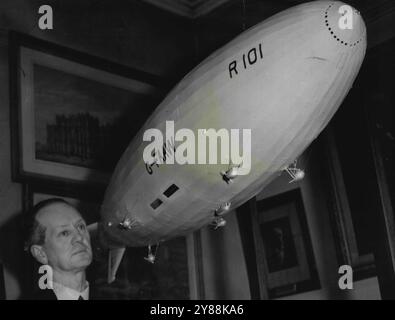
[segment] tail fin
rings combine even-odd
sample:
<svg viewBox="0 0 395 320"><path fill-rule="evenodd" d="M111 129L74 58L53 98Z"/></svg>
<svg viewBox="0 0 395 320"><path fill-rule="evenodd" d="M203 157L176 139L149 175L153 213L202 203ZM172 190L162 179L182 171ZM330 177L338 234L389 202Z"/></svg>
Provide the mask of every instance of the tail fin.
<svg viewBox="0 0 395 320"><path fill-rule="evenodd" d="M115 249L110 249L109 253L108 264L108 283L112 283L116 278L116 274L125 251L125 248L113 248Z"/></svg>
<svg viewBox="0 0 395 320"><path fill-rule="evenodd" d="M108 261L108 277L107 279L108 283L112 283L116 278L116 274L122 260L125 251L125 247L120 247L122 248L113 248L109 250ZM90 224L87 228L90 234L92 241L94 241L102 244L103 240L103 239L100 235L99 229L99 225L96 221L96 223Z"/></svg>
<svg viewBox="0 0 395 320"><path fill-rule="evenodd" d="M96 223L89 224L87 227L87 229L91 236L96 236L96 235L98 231L98 222L94 222Z"/></svg>

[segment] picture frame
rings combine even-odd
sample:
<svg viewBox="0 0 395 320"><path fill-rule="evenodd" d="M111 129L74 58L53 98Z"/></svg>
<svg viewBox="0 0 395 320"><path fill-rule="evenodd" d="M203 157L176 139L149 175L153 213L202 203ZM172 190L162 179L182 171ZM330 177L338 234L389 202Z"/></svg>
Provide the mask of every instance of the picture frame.
<svg viewBox="0 0 395 320"><path fill-rule="evenodd" d="M104 187L108 182L112 171L124 150L167 91L171 82L154 75L100 58L20 33L10 32L9 38L10 82L10 108L12 139L12 174L14 181L34 183L51 181L60 184L71 183L83 185L90 184Z"/></svg>
<svg viewBox="0 0 395 320"><path fill-rule="evenodd" d="M240 215L239 219L243 233L252 232L252 239L248 242L253 245L255 253L249 252L247 259L256 261L256 268L249 266L250 275L257 278L258 287L252 286L252 295L257 299L275 299L299 293L318 289L320 285L306 220L302 197L300 189L298 188L256 202L256 198L249 202L250 221ZM243 235L246 240L247 236Z"/></svg>
<svg viewBox="0 0 395 320"><path fill-rule="evenodd" d="M127 248L118 270L116 279L112 284L107 284L108 256L108 251L98 246L98 239L97 234L91 232L91 239L94 259L88 271L88 277L96 289L98 299L180 299L204 299L204 289L202 263L202 255L200 231L197 231L184 237L169 240L161 244L159 248L155 248L157 257L156 261L153 265L144 259L147 253L147 248ZM82 194L78 195L63 188L56 189L47 186L31 184L24 184L25 212L39 201L54 197L59 197L69 202L79 210L89 226L98 221L101 199L93 194Z"/></svg>
<svg viewBox="0 0 395 320"><path fill-rule="evenodd" d="M359 240L361 236L356 233L354 222L347 193L347 189L344 176L338 149L336 145L333 128L329 127L324 133L326 158L329 169L330 179L330 184L329 188L331 201L330 202L332 226L335 237L335 241L338 259L340 264L350 265L353 268L354 280L360 280L374 276L376 273L375 261L373 252L368 250Z"/></svg>

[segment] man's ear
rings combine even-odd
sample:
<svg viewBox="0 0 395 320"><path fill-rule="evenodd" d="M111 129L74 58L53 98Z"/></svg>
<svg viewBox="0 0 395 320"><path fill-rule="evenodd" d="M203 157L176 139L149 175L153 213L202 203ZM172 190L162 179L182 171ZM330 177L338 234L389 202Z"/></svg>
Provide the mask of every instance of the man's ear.
<svg viewBox="0 0 395 320"><path fill-rule="evenodd" d="M30 249L31 253L36 260L42 264L46 265L47 263L48 265L48 259L46 254L42 246L38 245L32 245Z"/></svg>

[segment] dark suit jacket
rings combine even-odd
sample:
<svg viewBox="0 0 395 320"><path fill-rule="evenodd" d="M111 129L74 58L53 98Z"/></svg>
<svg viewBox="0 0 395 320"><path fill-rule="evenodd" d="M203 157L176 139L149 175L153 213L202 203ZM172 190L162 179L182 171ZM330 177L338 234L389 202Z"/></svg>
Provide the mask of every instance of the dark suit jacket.
<svg viewBox="0 0 395 320"><path fill-rule="evenodd" d="M41 289L37 290L26 299L31 300L57 300L57 298L53 290L50 289L40 290ZM91 300L95 300L96 294L95 296L95 291L90 285L89 292L89 299Z"/></svg>
<svg viewBox="0 0 395 320"><path fill-rule="evenodd" d="M53 290L51 289L47 289L43 290L38 290L34 292L29 300L57 300L57 298Z"/></svg>

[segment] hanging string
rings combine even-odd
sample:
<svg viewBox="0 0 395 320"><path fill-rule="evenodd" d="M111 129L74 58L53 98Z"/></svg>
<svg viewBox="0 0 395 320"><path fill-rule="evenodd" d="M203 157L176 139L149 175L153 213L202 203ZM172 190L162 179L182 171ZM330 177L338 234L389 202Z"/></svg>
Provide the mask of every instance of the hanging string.
<svg viewBox="0 0 395 320"><path fill-rule="evenodd" d="M305 150L304 155L304 168L303 168L305 171L309 169L310 167L310 163L312 152L312 150L311 145Z"/></svg>
<svg viewBox="0 0 395 320"><path fill-rule="evenodd" d="M160 242L158 242L156 246L154 257L156 258L158 251Z"/></svg>
<svg viewBox="0 0 395 320"><path fill-rule="evenodd" d="M301 156L303 156L303 160L302 169L305 173L305 174L309 174L311 167L311 157L313 152L311 144L305 149L305 150ZM303 181L297 181L298 185L299 184Z"/></svg>

